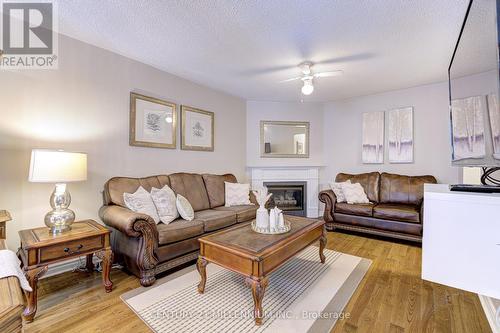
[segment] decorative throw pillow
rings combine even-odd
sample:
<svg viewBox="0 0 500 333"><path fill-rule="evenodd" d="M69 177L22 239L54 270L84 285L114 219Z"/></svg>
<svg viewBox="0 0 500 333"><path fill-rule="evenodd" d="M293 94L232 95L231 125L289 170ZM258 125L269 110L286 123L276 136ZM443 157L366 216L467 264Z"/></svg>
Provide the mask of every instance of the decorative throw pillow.
<svg viewBox="0 0 500 333"><path fill-rule="evenodd" d="M369 203L369 200L363 188L360 183L350 184L352 183L344 183L340 186L342 186L342 190L348 204L367 203Z"/></svg>
<svg viewBox="0 0 500 333"><path fill-rule="evenodd" d="M245 184L225 182L225 206L228 207L240 205L251 205L250 199L249 194L250 196L250 184Z"/></svg>
<svg viewBox="0 0 500 333"><path fill-rule="evenodd" d="M179 214L176 205L176 195L171 188L166 184L162 189L158 189L153 187L151 191L151 197L155 205L160 219L164 224L168 224L178 218Z"/></svg>
<svg viewBox="0 0 500 333"><path fill-rule="evenodd" d="M342 188L342 184L345 183L349 183L350 185L351 181L349 180L345 181L347 182L330 182L329 184L336 197L337 201L337 202L341 203L342 202L346 202L346 201Z"/></svg>
<svg viewBox="0 0 500 333"><path fill-rule="evenodd" d="M124 193L123 197L125 205L131 210L135 212L146 214L152 217L157 225L160 221L155 204L154 204L152 199L150 193L145 190L141 185L134 194L128 193Z"/></svg>
<svg viewBox="0 0 500 333"><path fill-rule="evenodd" d="M191 221L194 219L194 211L191 205L188 200L184 197L182 195L178 194L176 200L176 206L178 211L180 215L184 220Z"/></svg>

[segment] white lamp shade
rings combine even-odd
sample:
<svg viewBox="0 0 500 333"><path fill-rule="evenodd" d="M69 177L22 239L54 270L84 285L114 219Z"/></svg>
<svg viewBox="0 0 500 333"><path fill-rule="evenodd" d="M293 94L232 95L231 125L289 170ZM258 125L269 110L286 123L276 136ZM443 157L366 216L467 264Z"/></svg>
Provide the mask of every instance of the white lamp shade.
<svg viewBox="0 0 500 333"><path fill-rule="evenodd" d="M61 183L81 181L85 181L87 178L87 154L83 153L68 152L57 150L32 149L29 178L29 182L55 183Z"/></svg>

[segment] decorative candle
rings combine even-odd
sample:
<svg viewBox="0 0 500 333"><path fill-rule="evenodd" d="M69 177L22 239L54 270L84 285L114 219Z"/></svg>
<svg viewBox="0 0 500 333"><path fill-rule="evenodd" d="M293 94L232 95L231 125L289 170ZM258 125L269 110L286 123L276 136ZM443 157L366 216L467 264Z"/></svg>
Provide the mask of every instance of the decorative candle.
<svg viewBox="0 0 500 333"><path fill-rule="evenodd" d="M269 219L270 230L272 231L276 231L278 226L278 217L276 214L276 208L272 208L270 212Z"/></svg>
<svg viewBox="0 0 500 333"><path fill-rule="evenodd" d="M259 205L259 207L256 213L256 224L257 228L269 229L269 217L267 209L265 207L266 203L273 194L268 192L267 186L262 188L257 190L252 191Z"/></svg>
<svg viewBox="0 0 500 333"><path fill-rule="evenodd" d="M283 229L284 229L285 225L284 220L284 216L282 212L280 212L279 215L278 228Z"/></svg>

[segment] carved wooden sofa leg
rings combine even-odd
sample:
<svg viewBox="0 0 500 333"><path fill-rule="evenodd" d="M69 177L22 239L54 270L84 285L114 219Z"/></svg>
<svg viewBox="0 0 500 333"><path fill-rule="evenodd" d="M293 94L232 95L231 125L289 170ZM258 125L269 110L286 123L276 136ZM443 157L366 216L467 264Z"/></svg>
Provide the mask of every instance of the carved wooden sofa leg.
<svg viewBox="0 0 500 333"><path fill-rule="evenodd" d="M155 273L155 269L151 269L149 270L141 270L140 273L140 282L141 286L146 287L148 287L154 284L156 280Z"/></svg>

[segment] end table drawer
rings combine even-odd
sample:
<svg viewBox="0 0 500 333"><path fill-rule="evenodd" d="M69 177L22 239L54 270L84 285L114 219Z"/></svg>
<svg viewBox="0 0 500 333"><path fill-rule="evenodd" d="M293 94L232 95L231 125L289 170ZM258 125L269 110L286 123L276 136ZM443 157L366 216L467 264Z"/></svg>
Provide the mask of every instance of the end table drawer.
<svg viewBox="0 0 500 333"><path fill-rule="evenodd" d="M77 256L81 253L85 253L91 251L102 248L103 246L103 237L93 237L85 239L76 240L62 244L52 246L40 249L40 262L45 262L47 261L61 259L66 257Z"/></svg>

